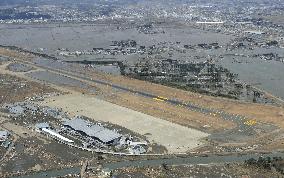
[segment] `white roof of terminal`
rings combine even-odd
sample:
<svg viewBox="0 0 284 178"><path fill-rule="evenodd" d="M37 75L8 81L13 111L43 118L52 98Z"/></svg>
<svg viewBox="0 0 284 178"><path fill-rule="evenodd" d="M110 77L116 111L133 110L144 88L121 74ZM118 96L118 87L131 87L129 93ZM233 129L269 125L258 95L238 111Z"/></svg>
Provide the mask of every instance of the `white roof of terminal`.
<svg viewBox="0 0 284 178"><path fill-rule="evenodd" d="M74 130L83 132L89 136L98 138L100 140L105 143L112 141L122 136L120 134L116 132L106 128L102 126L97 125L90 123L87 121L80 118L75 118L77 119L68 120L63 124L66 126L68 126L74 129Z"/></svg>
<svg viewBox="0 0 284 178"><path fill-rule="evenodd" d="M71 143L75 142L59 134L52 130L46 128L42 128L43 131L48 133L64 141Z"/></svg>

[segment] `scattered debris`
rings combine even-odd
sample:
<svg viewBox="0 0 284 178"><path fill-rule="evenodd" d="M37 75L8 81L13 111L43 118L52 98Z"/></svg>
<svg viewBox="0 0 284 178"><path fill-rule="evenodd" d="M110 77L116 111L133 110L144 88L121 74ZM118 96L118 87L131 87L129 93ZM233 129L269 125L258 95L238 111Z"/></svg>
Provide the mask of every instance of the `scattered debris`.
<svg viewBox="0 0 284 178"><path fill-rule="evenodd" d="M146 152L145 148L140 145L136 145L134 146L133 146L129 148L129 152L134 155L138 155L141 154L146 153Z"/></svg>

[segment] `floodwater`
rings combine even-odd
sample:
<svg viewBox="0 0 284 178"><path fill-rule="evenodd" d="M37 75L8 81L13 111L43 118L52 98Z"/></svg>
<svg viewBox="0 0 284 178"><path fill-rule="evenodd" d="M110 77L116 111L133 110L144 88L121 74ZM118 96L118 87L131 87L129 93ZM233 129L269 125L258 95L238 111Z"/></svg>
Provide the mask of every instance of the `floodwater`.
<svg viewBox="0 0 284 178"><path fill-rule="evenodd" d="M80 169L79 167L76 167L72 168L67 168L59 170L55 170L41 171L33 174L20 176L14 176L10 178L44 178L57 177L64 176L70 174L78 174L80 173Z"/></svg>
<svg viewBox="0 0 284 178"><path fill-rule="evenodd" d="M244 81L247 83L255 86L269 92L276 96L281 98L284 99L284 63L277 61L267 61L257 58L249 58L249 60L245 60L241 62L233 62L236 60L233 58L238 58L240 57L226 56L221 62L220 60L220 64L225 67L232 71L234 73L238 74L240 80Z"/></svg>
<svg viewBox="0 0 284 178"><path fill-rule="evenodd" d="M278 152L280 153L260 154L255 154L239 155L219 156L197 157L175 158L158 159L146 160L128 161L124 161L113 163L108 163L103 165L103 169L113 170L118 169L129 167L138 167L155 166L159 166L163 164L172 165L187 165L191 164L195 165L200 164L211 164L215 163L219 164L237 162L243 162L246 160L253 158L253 159L257 159L260 157L284 157L284 153ZM68 168L59 170L55 170L43 171L29 175L21 176L16 176L10 178L38 178L55 177L62 176L70 174L78 174L80 173L80 169L79 167L76 167L72 168Z"/></svg>
<svg viewBox="0 0 284 178"><path fill-rule="evenodd" d="M0 37L1 45L12 45L24 48L33 51L44 53L61 58L65 60L87 60L100 58L108 56L83 56L66 58L58 55L58 49L63 48L72 51L92 50L94 48L108 48L114 40L122 40L131 39L136 40L138 45L142 45L149 46L163 42L181 42L180 46L187 44L194 45L202 43L208 43L217 42L222 46L228 44L231 40L235 38L234 36L211 32L184 26L177 26L168 24L157 26L157 29L163 29L166 33L159 33L151 35L140 33L134 28L122 30L117 30L117 25L64 24L66 25L54 24L18 25L14 24L0 24ZM239 75L240 79L250 84L255 85L275 95L284 99L284 64L276 61L262 61L258 58L247 58L245 63L232 63L233 57L224 56L226 57L219 63L233 72ZM193 56L200 56L202 60L208 59L208 55L222 55L226 53L223 48L216 50L202 50L192 51L190 50L185 53L174 53L175 58L183 60L197 60ZM241 51L237 50L233 52L245 54L245 55L260 54L274 52L282 56L284 55L284 50L275 48L268 49L258 48L253 50ZM119 55L114 57L118 60L123 60L130 63L142 57L138 55ZM118 70L112 67L107 66L99 66L98 69L110 73L117 74ZM164 58L169 57L165 54Z"/></svg>
<svg viewBox="0 0 284 178"><path fill-rule="evenodd" d="M186 27L179 27L169 24L157 27L158 29L162 28L166 33L159 33L151 35L140 33L134 28L122 30L117 30L117 25L99 25L77 24L67 24L63 25L55 24L45 24L27 25L5 24L0 24L0 37L1 45L11 45L20 47L37 52L46 53L50 55L54 55L58 57L63 57L58 55L58 49L61 48L68 49L72 51L92 50L94 48L108 48L114 40L118 41L122 40L131 39L136 40L138 45L152 46L153 45L162 42L181 42L181 44L189 44L193 45L201 43L209 43L218 42L223 45L229 42L233 37L229 35L220 34ZM121 56L118 58L125 58L125 56ZM80 60L78 57L76 60Z"/></svg>
<svg viewBox="0 0 284 178"><path fill-rule="evenodd" d="M83 89L87 89L89 91L93 93L95 93L96 90L91 86L79 80L75 79L62 75L54 73L47 71L35 71L37 72L32 72L25 75L38 80L43 81L57 85L64 86L74 87L78 87Z"/></svg>
<svg viewBox="0 0 284 178"><path fill-rule="evenodd" d="M119 66L111 65L93 65L94 69L95 69L99 71L114 75L121 75L120 68Z"/></svg>
<svg viewBox="0 0 284 178"><path fill-rule="evenodd" d="M271 154L263 154L265 155L257 154L241 155L221 156L198 157L177 158L161 159L146 160L130 161L126 161L114 163L108 163L104 165L103 166L104 169L115 170L115 169L119 169L127 167L139 167L154 166L158 166L163 164L172 165L176 165L195 164L193 165L200 164L208 164L215 163L220 164L225 163L240 162L244 162L244 161L252 158L257 159L261 156L266 157L283 157L284 153L273 153Z"/></svg>

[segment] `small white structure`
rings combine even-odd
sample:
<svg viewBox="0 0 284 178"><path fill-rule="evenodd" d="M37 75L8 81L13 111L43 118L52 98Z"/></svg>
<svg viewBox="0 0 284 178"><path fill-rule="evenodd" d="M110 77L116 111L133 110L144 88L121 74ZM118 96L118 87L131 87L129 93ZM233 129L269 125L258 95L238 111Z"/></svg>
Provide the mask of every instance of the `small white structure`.
<svg viewBox="0 0 284 178"><path fill-rule="evenodd" d="M111 176L112 172L110 169L106 168L105 167L102 171L103 176L107 176L107 177Z"/></svg>
<svg viewBox="0 0 284 178"><path fill-rule="evenodd" d="M243 31L246 33L260 35L265 34L265 32L253 30L249 30L247 31Z"/></svg>
<svg viewBox="0 0 284 178"><path fill-rule="evenodd" d="M6 141L9 135L10 135L8 131L0 131L0 142L2 142Z"/></svg>
<svg viewBox="0 0 284 178"><path fill-rule="evenodd" d="M75 142L59 134L52 130L46 128L42 128L42 131L47 133L55 137L56 137L61 140L69 143L73 143Z"/></svg>
<svg viewBox="0 0 284 178"><path fill-rule="evenodd" d="M129 141L129 145L131 146L142 145L147 146L147 142L137 142Z"/></svg>
<svg viewBox="0 0 284 178"><path fill-rule="evenodd" d="M224 24L224 21L197 21L196 24Z"/></svg>
<svg viewBox="0 0 284 178"><path fill-rule="evenodd" d="M40 130L40 131L44 128L50 128L49 124L45 122L46 123L38 123L35 125L36 129Z"/></svg>

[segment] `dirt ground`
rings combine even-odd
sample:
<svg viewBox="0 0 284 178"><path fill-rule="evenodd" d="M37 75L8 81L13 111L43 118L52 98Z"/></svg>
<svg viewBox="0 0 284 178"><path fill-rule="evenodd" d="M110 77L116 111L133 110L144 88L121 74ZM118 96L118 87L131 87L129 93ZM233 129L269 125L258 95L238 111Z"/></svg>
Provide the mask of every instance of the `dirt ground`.
<svg viewBox="0 0 284 178"><path fill-rule="evenodd" d="M195 128L199 129L206 132L222 131L222 130L234 128L235 126L234 122L224 120L220 118L201 114L196 112L193 112L185 108L179 107L165 103L155 101L151 98L146 98L131 94L131 93L122 92L103 85L89 83L90 87L92 85L96 88L97 96L105 100L115 104L119 105L156 117L178 124L188 127ZM71 90L74 90L86 93L89 93L86 89L63 86L59 87L54 85L50 85L51 87L68 92ZM21 73L16 73L6 70L5 69L8 63L0 67L4 69L0 72L5 74L16 75L22 77L28 80L34 80ZM98 76L101 80L101 76L107 80L109 76L106 73L105 78L102 73L98 73L97 78ZM8 53L3 53L6 55Z"/></svg>
<svg viewBox="0 0 284 178"><path fill-rule="evenodd" d="M44 85L39 85L38 83L25 80L11 75L5 74L0 74L0 84L1 82L0 89L0 104L18 102L16 101L21 101L29 97L40 95L44 93L51 93L56 91L56 90Z"/></svg>
<svg viewBox="0 0 284 178"><path fill-rule="evenodd" d="M163 165L158 167L136 168L128 168L120 170L116 170L113 175L118 178L162 178L183 177L197 177L226 178L235 177L244 178L279 177L283 177L280 173L269 170L260 169L253 167L244 166L243 164L228 164L226 165L203 165L173 166Z"/></svg>
<svg viewBox="0 0 284 178"><path fill-rule="evenodd" d="M222 131L222 130L234 128L235 126L233 122L224 120L220 118L202 114L197 112L194 112L184 107L177 106L171 105L167 103L154 100L150 98L141 97L137 95L131 94L124 92L114 91L107 87L103 86L98 86L104 92L97 97L102 97L102 99L118 105L126 107L131 109L137 111L156 117L184 126L198 129L209 133L217 131Z"/></svg>
<svg viewBox="0 0 284 178"><path fill-rule="evenodd" d="M105 75L107 77L102 77L98 74L94 74L93 77L102 78L117 84L141 91L145 91L153 94L167 98L175 98L181 101L194 103L205 107L224 110L229 113L243 115L248 117L252 119L255 119L261 122L266 122L276 124L284 128L284 107L279 107L268 105L257 104L253 103L249 103L233 100L222 98L213 97L185 91L177 89L155 84L147 82L129 78L121 76L117 76Z"/></svg>
<svg viewBox="0 0 284 178"><path fill-rule="evenodd" d="M108 74L97 72L92 69L81 69L77 68L74 72L83 74L86 76L90 76L90 78L106 81L119 85L133 89L150 93L167 98L171 98L176 99L182 101L186 103L189 102L200 105L204 107L224 110L230 113L243 115L251 119L255 119L260 122L265 122L279 125L280 127L284 128L284 111L283 107L278 107L274 106L243 102L219 97L215 97L203 95L196 93L185 91L178 89L160 85L144 81L133 79L127 77L121 76L115 76ZM30 60L35 57L29 54L26 54L22 56L18 52L0 48L0 54L2 54L14 57L18 59L26 60ZM224 122L215 122L214 126L217 129L224 125ZM120 103L120 101L116 101L116 104L121 104L127 107L131 107L133 103L132 104ZM186 120L181 121L177 121L176 123L186 125ZM200 120L200 126L208 124ZM140 103L134 107L139 108ZM226 126L227 128L230 124L228 122ZM69 70L71 73L73 69L70 68ZM197 120L204 117L198 117ZM169 120L171 120L167 117L164 117ZM175 119L172 120L175 122Z"/></svg>
<svg viewBox="0 0 284 178"><path fill-rule="evenodd" d="M21 59L28 60L34 57L34 56L31 55L23 52L21 53L12 51L5 48L0 47L0 54L5 55L3 56L8 56L12 58L16 58Z"/></svg>
<svg viewBox="0 0 284 178"><path fill-rule="evenodd" d="M174 98L185 102L191 102L205 107L225 110L225 111L230 113L243 115L249 117L249 118L258 120L260 122L266 122L279 125L279 126L284 127L284 120L283 107L277 107L273 106L241 102L233 100L222 98L213 97L199 94L169 87L155 84L149 82L137 80L122 76L115 76L98 72L91 69L87 69L79 69L72 72L83 73L91 78L96 79L112 82L113 84L117 84L122 86L127 87L141 91L148 92L160 96L167 98ZM0 54L7 55L19 59L26 60L30 60L35 57L29 54L24 55L15 51L0 48ZM128 106L126 106L126 103L120 103L127 107L132 105L128 104ZM217 129L218 129L218 122L215 121ZM119 101L116 101L116 104L119 104ZM139 105L135 105L139 108L140 102ZM180 121L176 123L183 123ZM204 122L203 125L207 125ZM219 124L223 125L224 123Z"/></svg>
<svg viewBox="0 0 284 178"><path fill-rule="evenodd" d="M88 152L84 152L52 141L47 144L45 143L37 137L32 137L24 138L20 137L15 143L14 148L11 153L8 157L8 159L1 163L0 177L5 177L11 174L18 172L26 172L43 170L50 169L57 169L61 167L68 167L73 165L78 167L83 159L92 158L92 154Z"/></svg>
<svg viewBox="0 0 284 178"><path fill-rule="evenodd" d="M284 111L283 107L242 102L239 101L202 95L164 86L120 76L115 76L98 72L91 69L71 67L70 70L68 67L69 72L73 72L79 73L94 79L101 80L140 91L146 92L167 98L176 99L188 104L188 102L199 105L202 107L214 109L219 109L232 114L238 114L244 116L255 123L260 124L271 124L284 129ZM151 98L147 98L127 92L120 91L104 85L96 84L85 81L83 81L98 89L95 97L108 102L155 117L178 125L196 129L209 133L225 132L236 128L236 123L221 118L217 115L206 115L196 112L191 111L186 108L169 104L165 102L157 101ZM79 109L76 109L77 105L71 104L69 110L79 114L84 112ZM71 90L79 92L85 92L80 89L69 88L65 86L63 90ZM73 102L81 104L83 109L88 107L84 104L85 100L81 99L80 102L71 101ZM91 117L97 114L99 120L104 116L96 113L90 113ZM13 51L4 51L5 54L13 53ZM94 112L92 107L90 107L88 112ZM88 92L84 98L88 98ZM89 95L89 97L94 97L94 95ZM265 141L269 141L268 136ZM59 100L57 104L60 105ZM24 60L30 60L30 58ZM29 78L25 76L27 80ZM132 124L131 127L135 127ZM143 131L141 134L145 134Z"/></svg>

